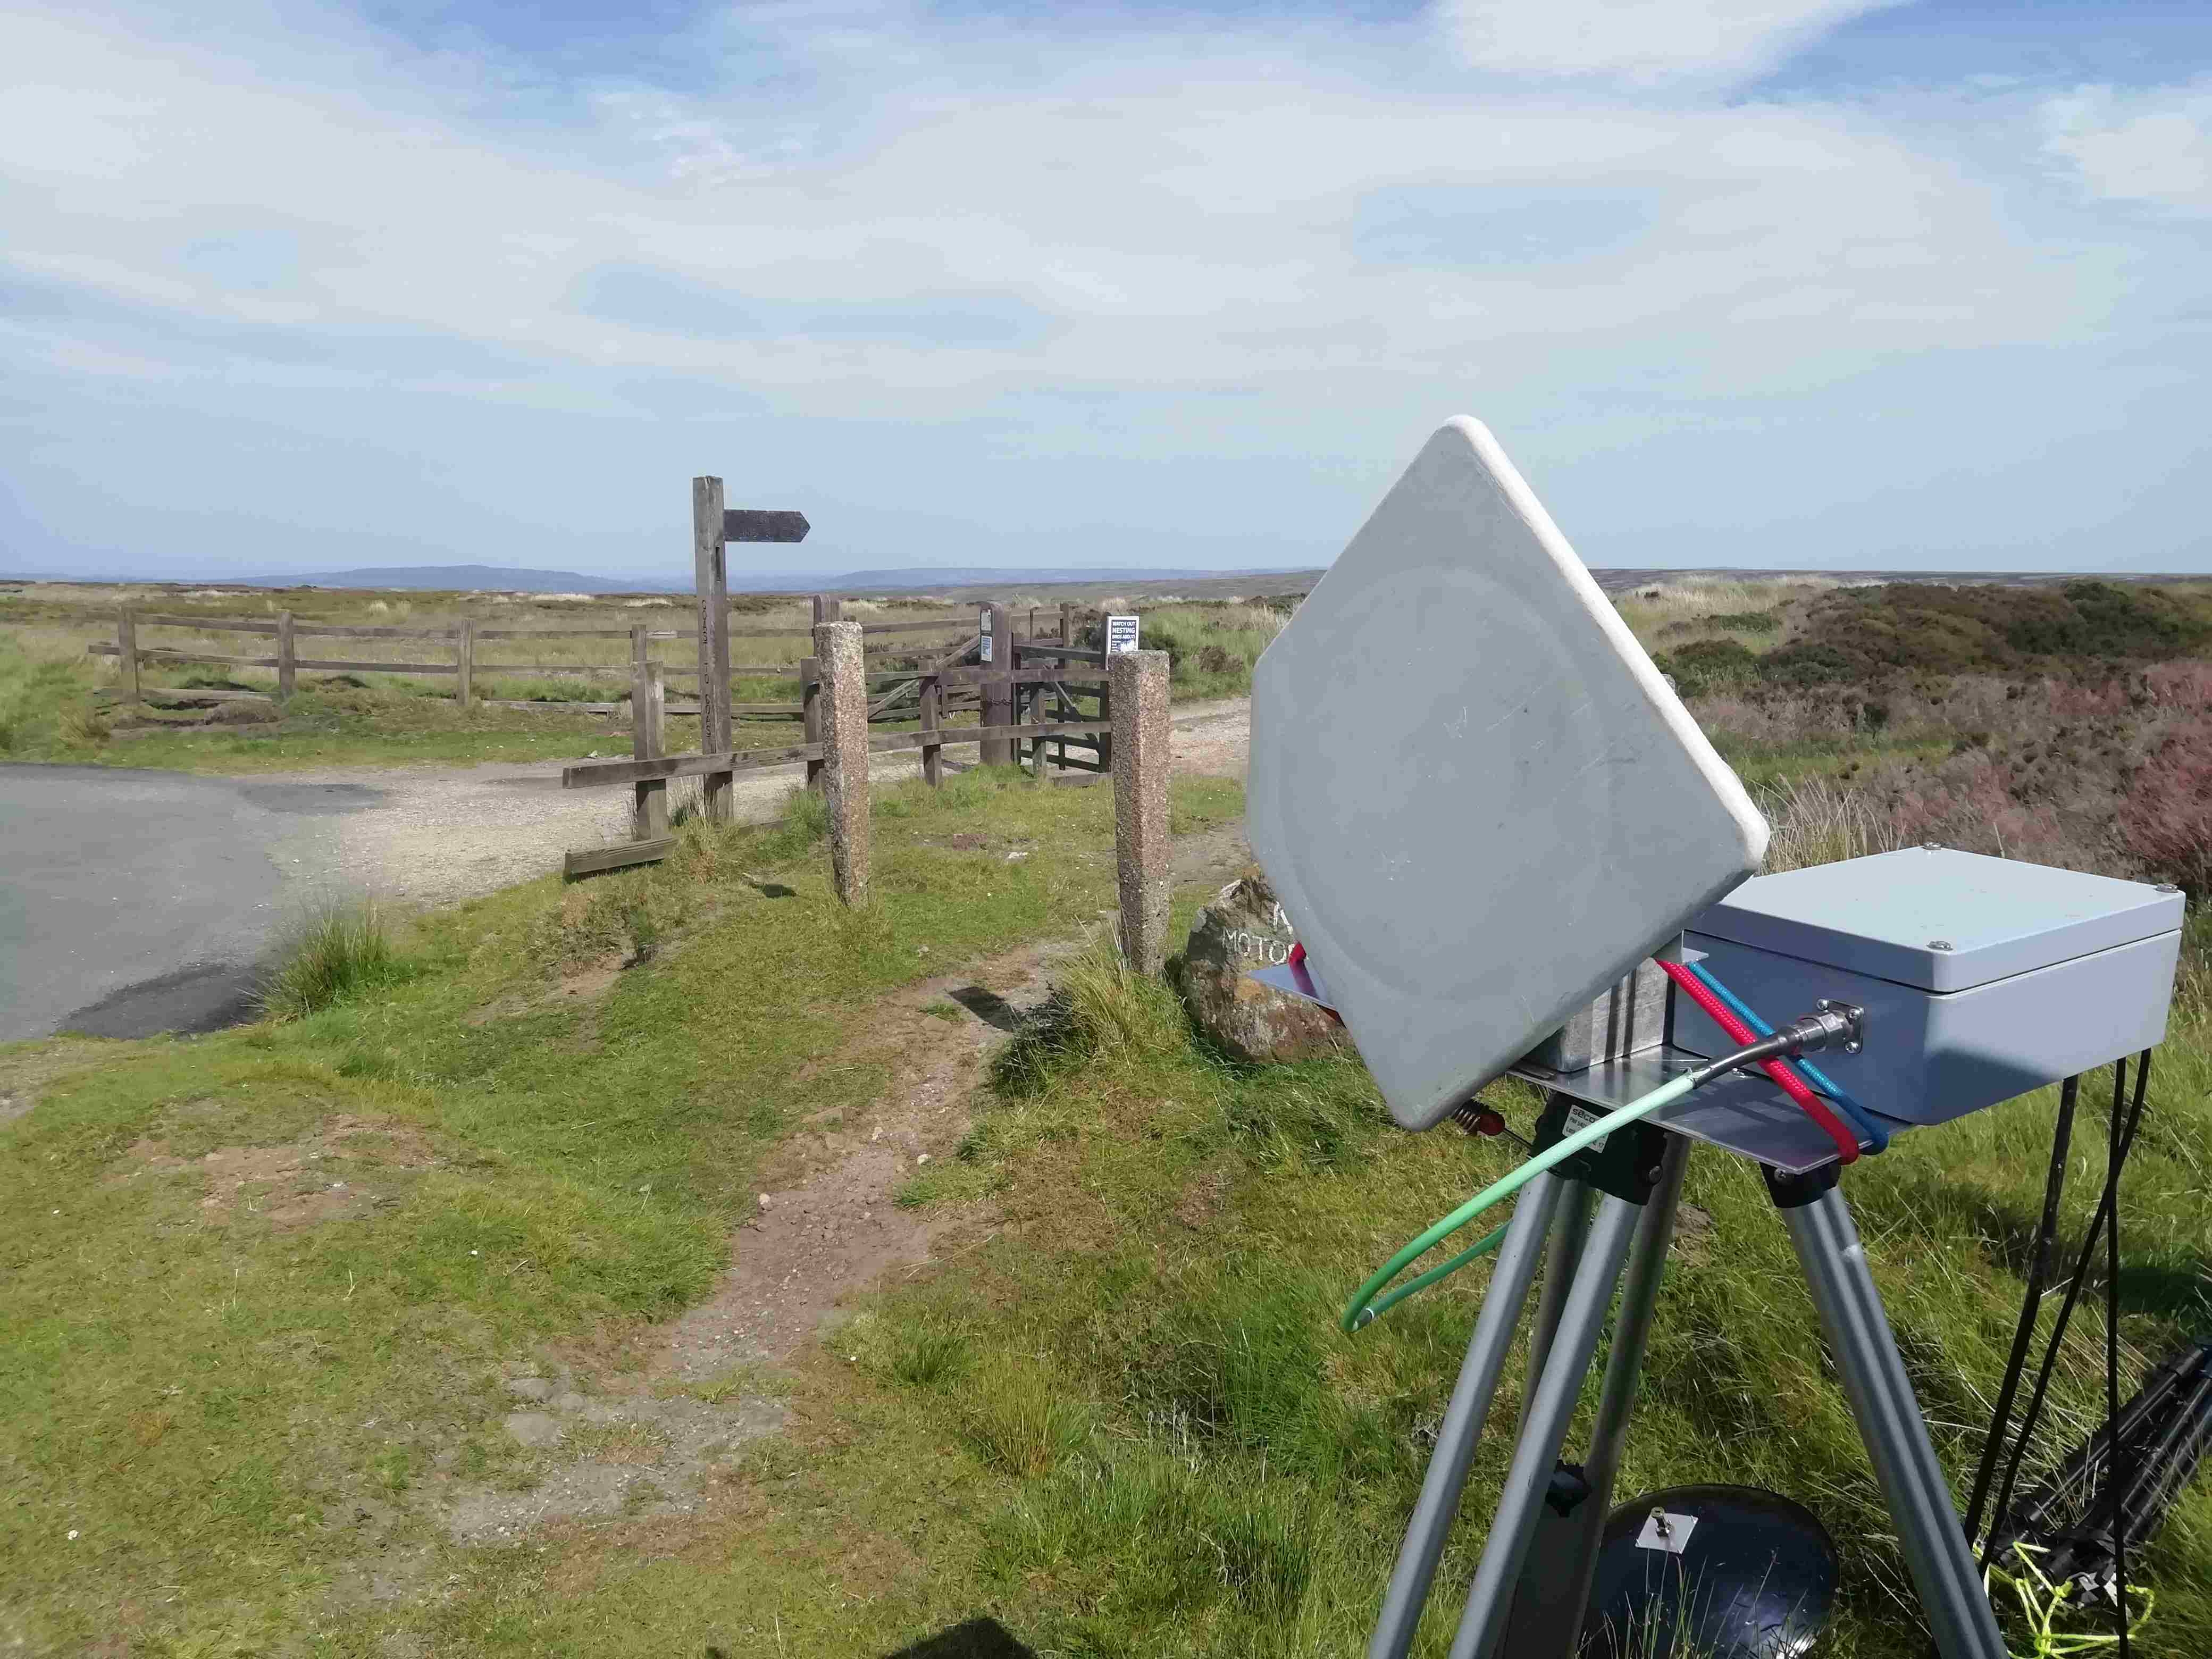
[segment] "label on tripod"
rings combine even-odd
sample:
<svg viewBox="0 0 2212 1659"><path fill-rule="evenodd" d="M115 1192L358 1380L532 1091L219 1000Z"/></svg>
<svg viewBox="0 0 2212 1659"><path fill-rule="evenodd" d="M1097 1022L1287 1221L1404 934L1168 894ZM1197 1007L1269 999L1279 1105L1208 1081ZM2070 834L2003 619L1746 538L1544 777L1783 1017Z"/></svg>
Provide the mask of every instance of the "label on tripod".
<svg viewBox="0 0 2212 1659"><path fill-rule="evenodd" d="M1660 1551L1672 1554L1681 1554L1686 1547L1699 1517L1693 1515L1669 1512L1656 1507L1650 1513L1636 1540L1638 1548Z"/></svg>
<svg viewBox="0 0 2212 1659"><path fill-rule="evenodd" d="M1601 1121L1600 1115L1578 1103L1569 1103L1565 1115L1564 1133L1571 1134ZM1589 1144L1588 1150L1601 1153L1610 1138L1608 1134L1598 1138Z"/></svg>

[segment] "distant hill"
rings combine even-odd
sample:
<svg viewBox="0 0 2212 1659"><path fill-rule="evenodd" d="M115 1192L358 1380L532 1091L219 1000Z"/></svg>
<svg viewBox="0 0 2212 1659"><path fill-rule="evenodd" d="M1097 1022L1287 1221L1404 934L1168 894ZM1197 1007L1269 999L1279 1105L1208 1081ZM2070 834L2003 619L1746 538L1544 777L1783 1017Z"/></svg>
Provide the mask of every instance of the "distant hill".
<svg viewBox="0 0 2212 1659"><path fill-rule="evenodd" d="M637 578L614 579L562 571L551 571L472 564L364 568L258 579L255 585L274 586L311 586L353 589L455 590L599 593L690 591L690 584Z"/></svg>
<svg viewBox="0 0 2212 1659"><path fill-rule="evenodd" d="M1031 568L940 567L870 570L837 574L751 571L733 562L730 574L732 590L758 592L899 592L985 586L1032 586L1045 583L1164 582L1283 573L1232 572L1114 567L1058 569ZM342 570L266 579L254 585L362 589L493 591L604 594L623 592L690 592L691 582L638 577L613 578L566 572L476 565L449 565Z"/></svg>
<svg viewBox="0 0 2212 1659"><path fill-rule="evenodd" d="M858 571L831 577L802 578L808 585L823 584L824 591L878 590L892 591L994 586L1029 586L1044 583L1158 582L1290 573L1284 570L1239 571L1103 567L1072 568L945 567L938 568Z"/></svg>

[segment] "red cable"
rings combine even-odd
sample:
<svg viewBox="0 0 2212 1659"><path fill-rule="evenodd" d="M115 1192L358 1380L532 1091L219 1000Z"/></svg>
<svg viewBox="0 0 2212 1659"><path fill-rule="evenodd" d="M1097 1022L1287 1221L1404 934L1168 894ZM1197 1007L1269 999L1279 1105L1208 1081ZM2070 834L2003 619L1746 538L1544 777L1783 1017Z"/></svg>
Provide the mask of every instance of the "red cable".
<svg viewBox="0 0 2212 1659"><path fill-rule="evenodd" d="M1840 1162L1848 1165L1861 1155L1857 1139L1796 1073L1778 1058L1770 1058L1758 1062L1769 1077L1824 1129L1837 1146ZM1739 1046L1748 1046L1760 1039L1700 981L1680 963L1656 961L1669 979Z"/></svg>

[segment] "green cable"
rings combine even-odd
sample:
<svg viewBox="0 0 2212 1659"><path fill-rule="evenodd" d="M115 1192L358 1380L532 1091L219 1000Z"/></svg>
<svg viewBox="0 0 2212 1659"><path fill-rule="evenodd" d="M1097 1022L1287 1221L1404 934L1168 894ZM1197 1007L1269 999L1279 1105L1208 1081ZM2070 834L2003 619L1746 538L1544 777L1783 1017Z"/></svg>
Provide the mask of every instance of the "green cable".
<svg viewBox="0 0 2212 1659"><path fill-rule="evenodd" d="M1473 1246L1439 1266L1394 1289L1362 1310L1355 1325L1361 1328L1400 1302L1496 1248L1503 1240L1510 1228L1510 1223L1492 1231Z"/></svg>
<svg viewBox="0 0 2212 1659"><path fill-rule="evenodd" d="M1376 1292L1413 1260L1537 1176L1621 1126L1655 1111L1688 1093L1702 1078L1702 1072L1686 1073L1563 1138L1542 1152L1536 1154L1413 1239L1359 1288L1340 1319L1340 1328L1348 1334L1364 1327L1389 1307L1495 1247L1507 1230L1501 1228L1441 1267L1429 1271L1379 1301L1373 1301Z"/></svg>

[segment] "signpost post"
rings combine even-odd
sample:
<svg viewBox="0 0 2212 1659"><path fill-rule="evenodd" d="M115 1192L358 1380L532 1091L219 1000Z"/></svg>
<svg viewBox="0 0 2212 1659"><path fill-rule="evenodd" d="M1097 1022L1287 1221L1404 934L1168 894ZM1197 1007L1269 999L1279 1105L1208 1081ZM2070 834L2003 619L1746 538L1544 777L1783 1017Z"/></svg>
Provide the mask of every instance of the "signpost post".
<svg viewBox="0 0 2212 1659"><path fill-rule="evenodd" d="M693 480L693 507L696 590L698 610L700 750L705 755L727 754L732 746L729 645L729 620L726 544L730 541L795 544L803 540L811 527L804 514L793 510L725 509L723 480L702 476ZM726 822L730 817L733 772L724 770L705 774L702 781L703 806L710 821Z"/></svg>

